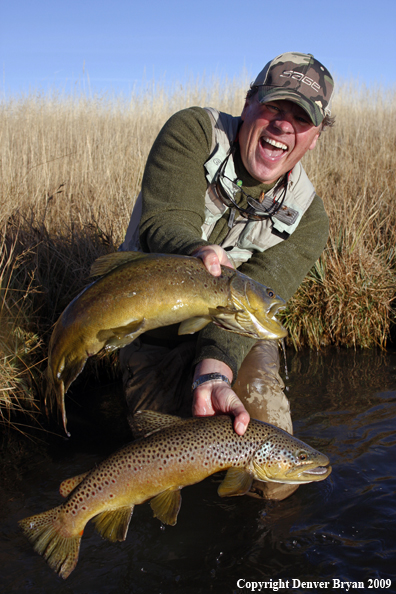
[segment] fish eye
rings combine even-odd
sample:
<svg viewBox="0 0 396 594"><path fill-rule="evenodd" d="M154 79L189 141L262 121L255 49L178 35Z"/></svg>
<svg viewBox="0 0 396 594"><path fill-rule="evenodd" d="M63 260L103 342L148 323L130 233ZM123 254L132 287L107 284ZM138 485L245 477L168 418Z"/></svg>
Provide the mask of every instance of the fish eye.
<svg viewBox="0 0 396 594"><path fill-rule="evenodd" d="M270 288L269 290L268 288L267 293L270 298L274 297L275 294L274 293Z"/></svg>
<svg viewBox="0 0 396 594"><path fill-rule="evenodd" d="M305 452L300 452L297 456L298 460L303 461L307 460L308 456Z"/></svg>

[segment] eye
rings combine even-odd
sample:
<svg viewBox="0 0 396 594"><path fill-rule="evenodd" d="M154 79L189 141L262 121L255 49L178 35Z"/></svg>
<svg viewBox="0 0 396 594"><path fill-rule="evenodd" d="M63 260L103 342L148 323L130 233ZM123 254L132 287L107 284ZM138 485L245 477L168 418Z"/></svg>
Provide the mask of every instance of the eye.
<svg viewBox="0 0 396 594"><path fill-rule="evenodd" d="M308 126L309 125L313 125L311 121L307 116L301 115L296 115L295 118L296 121L300 124Z"/></svg>
<svg viewBox="0 0 396 594"><path fill-rule="evenodd" d="M300 453L299 453L297 457L299 459L297 460L303 461L307 460L308 456L306 453L302 452Z"/></svg>
<svg viewBox="0 0 396 594"><path fill-rule="evenodd" d="M267 295L271 298L275 296L274 292L270 289L267 290Z"/></svg>
<svg viewBox="0 0 396 594"><path fill-rule="evenodd" d="M280 110L280 108L276 105L272 103L264 103L265 107L275 112L279 112Z"/></svg>

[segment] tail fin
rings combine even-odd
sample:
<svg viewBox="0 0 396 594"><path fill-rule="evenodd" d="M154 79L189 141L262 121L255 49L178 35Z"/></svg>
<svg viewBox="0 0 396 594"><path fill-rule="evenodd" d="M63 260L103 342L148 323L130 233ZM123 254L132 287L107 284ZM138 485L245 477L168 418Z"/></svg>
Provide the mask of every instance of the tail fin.
<svg viewBox="0 0 396 594"><path fill-rule="evenodd" d="M51 568L63 578L66 579L75 568L78 560L82 531L79 535L67 537L61 534L57 522L62 506L59 506L46 512L23 519L19 523L24 533L34 547L34 550L44 557Z"/></svg>
<svg viewBox="0 0 396 594"><path fill-rule="evenodd" d="M67 436L70 437L70 434L67 430L67 419L65 405L65 395L70 385L82 371L86 363L87 357L82 358L76 358L72 361L64 360L62 364L62 371L55 376L54 371L49 364L46 371L45 407L48 412L48 404L50 409L53 409L56 401L57 407L61 414L64 429Z"/></svg>
<svg viewBox="0 0 396 594"><path fill-rule="evenodd" d="M45 409L48 417L50 411L54 410L56 402L58 414L61 413L64 430L67 436L70 437L70 434L67 430L67 420L64 400L65 392L65 388L63 380L54 379L53 370L48 366L46 370L45 404Z"/></svg>

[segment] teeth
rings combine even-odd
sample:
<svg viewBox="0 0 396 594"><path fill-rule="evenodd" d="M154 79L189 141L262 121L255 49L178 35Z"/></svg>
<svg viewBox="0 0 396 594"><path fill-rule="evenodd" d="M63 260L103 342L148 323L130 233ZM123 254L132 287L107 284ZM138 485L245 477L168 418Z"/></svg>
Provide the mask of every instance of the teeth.
<svg viewBox="0 0 396 594"><path fill-rule="evenodd" d="M277 148L280 148L284 150L287 150L287 145L272 139L264 137L262 137L263 140L273 146Z"/></svg>

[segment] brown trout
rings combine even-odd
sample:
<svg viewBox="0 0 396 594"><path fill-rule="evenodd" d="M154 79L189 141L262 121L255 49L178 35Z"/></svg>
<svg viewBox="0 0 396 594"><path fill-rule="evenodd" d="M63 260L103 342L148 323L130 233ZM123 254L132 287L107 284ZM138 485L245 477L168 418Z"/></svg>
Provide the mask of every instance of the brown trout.
<svg viewBox="0 0 396 594"><path fill-rule="evenodd" d="M67 480L61 484L60 493L68 498L66 502L46 512L23 519L19 523L35 549L61 577L67 578L77 564L81 538L87 522L93 518L98 533L111 541L125 541L134 506L149 500L154 514L163 523L175 525L181 502L180 489L196 483L217 472L227 470L227 474L217 490L220 497L242 495L249 491L253 480L298 484L324 480L332 471L327 457L279 428L256 420L251 420L244 436L234 433L232 419L227 416L201 417L185 419L150 411L142 411L134 416L135 433L142 436L105 460L89 472Z"/></svg>
<svg viewBox="0 0 396 594"><path fill-rule="evenodd" d="M52 404L54 394L67 434L64 395L70 385L82 370L88 357L97 353L103 348L113 350L129 344L141 334L155 328L180 323L179 334L188 334L196 332L212 321L217 325L229 331L259 339L275 339L285 337L287 333L275 316L279 309L284 307L285 302L270 289L231 268L223 267L221 277L214 277L208 272L200 259L186 256L157 254L145 254L138 252L118 252L98 259L93 265L91 271L92 276L104 275L80 293L65 309L56 323L50 341L48 358L46 400Z"/></svg>

